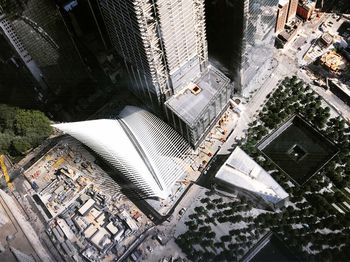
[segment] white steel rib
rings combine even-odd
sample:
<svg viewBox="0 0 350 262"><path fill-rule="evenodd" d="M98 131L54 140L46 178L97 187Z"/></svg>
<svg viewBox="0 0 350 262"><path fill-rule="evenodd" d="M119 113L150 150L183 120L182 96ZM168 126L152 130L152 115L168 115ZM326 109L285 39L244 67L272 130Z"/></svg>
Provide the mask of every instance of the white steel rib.
<svg viewBox="0 0 350 262"><path fill-rule="evenodd" d="M185 175L184 162L187 153L190 148L187 142L174 130L160 119L152 114L142 109L132 106L128 106L123 109L118 119L105 119L59 124L53 126L74 137L89 147L101 156L124 175L144 196L151 197L166 198L175 182Z"/></svg>

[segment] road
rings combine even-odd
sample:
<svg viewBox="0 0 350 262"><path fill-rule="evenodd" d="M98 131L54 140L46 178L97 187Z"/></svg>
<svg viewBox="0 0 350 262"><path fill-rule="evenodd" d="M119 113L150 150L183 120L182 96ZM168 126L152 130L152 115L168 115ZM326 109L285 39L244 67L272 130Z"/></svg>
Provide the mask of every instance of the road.
<svg viewBox="0 0 350 262"><path fill-rule="evenodd" d="M55 261L43 246L41 242L40 241L39 237L34 230L31 224L27 221L18 208L11 196L5 193L4 191L0 190L0 196L18 224L21 230L23 231L24 235L41 261L46 262Z"/></svg>
<svg viewBox="0 0 350 262"><path fill-rule="evenodd" d="M330 91L318 86L310 85L314 91L318 93L328 104L329 105L339 114L343 116L346 120L347 119L350 117L350 109L348 105L347 105L339 98Z"/></svg>
<svg viewBox="0 0 350 262"><path fill-rule="evenodd" d="M127 250L128 251L125 251L123 255L118 258L117 262L120 262L126 260L142 242L149 236L154 234L155 232L155 227L151 227L142 234L131 244Z"/></svg>
<svg viewBox="0 0 350 262"><path fill-rule="evenodd" d="M249 102L244 105L244 108L241 113L235 129L231 134L227 140L222 146L217 155L227 155L231 153L233 145L236 143L235 139L244 136L245 132L248 128L248 124L252 121L256 115L258 110L264 103L267 95L277 87L279 81L286 77L286 76L295 74L297 72L297 68L291 66L291 61L284 59L284 56L281 56L278 61L278 65L275 69L258 90L254 93Z"/></svg>

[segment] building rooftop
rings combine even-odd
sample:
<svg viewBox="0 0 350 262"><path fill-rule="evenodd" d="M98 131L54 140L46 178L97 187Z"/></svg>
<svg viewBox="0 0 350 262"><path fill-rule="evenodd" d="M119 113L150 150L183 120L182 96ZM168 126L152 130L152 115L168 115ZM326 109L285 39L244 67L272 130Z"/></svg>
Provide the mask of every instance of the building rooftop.
<svg viewBox="0 0 350 262"><path fill-rule="evenodd" d="M316 6L316 2L312 0L301 0L300 2L299 0L299 5L306 7L310 7L308 8Z"/></svg>
<svg viewBox="0 0 350 262"><path fill-rule="evenodd" d="M347 60L346 62L345 58L335 51L330 51L328 52L322 56L320 60L322 64L323 64L328 68L333 71L343 71L347 69L348 67Z"/></svg>
<svg viewBox="0 0 350 262"><path fill-rule="evenodd" d="M278 4L282 6L290 2L288 1L290 0L279 0L279 3Z"/></svg>
<svg viewBox="0 0 350 262"><path fill-rule="evenodd" d="M335 85L341 90L348 96L350 97L350 86L341 82L341 81L336 78L328 78L328 83L333 83L331 84Z"/></svg>
<svg viewBox="0 0 350 262"><path fill-rule="evenodd" d="M215 178L224 182L231 185L253 192L259 195L266 201L275 204L285 199L289 196L287 192L259 165L248 155L240 148L236 146L236 148L216 174Z"/></svg>
<svg viewBox="0 0 350 262"><path fill-rule="evenodd" d="M180 117L183 121L191 126L196 124L197 119L201 116L202 112L210 105L215 98L220 93L223 88L226 88L230 81L229 79L213 66L209 65L208 68L208 72L204 74L196 81L187 85L186 87L173 96L166 102L166 106L173 112Z"/></svg>
<svg viewBox="0 0 350 262"><path fill-rule="evenodd" d="M328 46L332 44L333 40L333 36L328 32L325 32L325 34L324 32L320 38L322 42Z"/></svg>
<svg viewBox="0 0 350 262"><path fill-rule="evenodd" d="M299 28L302 24L302 20L297 17L294 17L287 25L285 29L278 34L278 38L283 40L284 41L288 42L296 35Z"/></svg>

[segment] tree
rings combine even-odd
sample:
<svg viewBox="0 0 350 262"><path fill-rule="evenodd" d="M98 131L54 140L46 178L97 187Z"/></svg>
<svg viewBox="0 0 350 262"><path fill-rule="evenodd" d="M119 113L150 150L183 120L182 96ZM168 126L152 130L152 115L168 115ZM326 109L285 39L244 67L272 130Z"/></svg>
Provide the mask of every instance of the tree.
<svg viewBox="0 0 350 262"><path fill-rule="evenodd" d="M208 198L203 198L199 201L204 204L205 203L211 202L210 201L210 199Z"/></svg>
<svg viewBox="0 0 350 262"><path fill-rule="evenodd" d="M216 233L212 231L211 231L207 233L206 232L206 236L205 234L206 238L210 239L214 239L216 235Z"/></svg>
<svg viewBox="0 0 350 262"><path fill-rule="evenodd" d="M4 153L8 152L8 151L10 148L13 137L13 136L7 133L0 133L0 153Z"/></svg>
<svg viewBox="0 0 350 262"><path fill-rule="evenodd" d="M230 242L232 240L232 236L230 235L225 235L221 237L221 241L226 242Z"/></svg>
<svg viewBox="0 0 350 262"><path fill-rule="evenodd" d="M335 200L339 203L346 201L346 198L344 194L339 191L336 191L334 194Z"/></svg>
<svg viewBox="0 0 350 262"><path fill-rule="evenodd" d="M214 204L210 203L209 202L206 206L206 208L210 210L215 208Z"/></svg>
<svg viewBox="0 0 350 262"><path fill-rule="evenodd" d="M21 110L16 110L16 115L14 121L14 126L16 134L22 136L26 136L31 139L34 144L38 142L37 139L44 138L50 135L52 129L50 123L48 119L42 112L37 111Z"/></svg>
<svg viewBox="0 0 350 262"><path fill-rule="evenodd" d="M16 156L20 155L29 149L38 146L42 140L49 136L52 130L49 119L40 111L32 110L25 110L0 104L0 152L5 153L11 153L12 156Z"/></svg>
<svg viewBox="0 0 350 262"><path fill-rule="evenodd" d="M204 207L202 206L198 206L194 208L195 211L200 214L204 213L206 211Z"/></svg>
<svg viewBox="0 0 350 262"><path fill-rule="evenodd" d="M17 154L23 154L28 150L31 148L31 144L29 143L23 139L17 139L13 141L12 142L12 148L16 155Z"/></svg>

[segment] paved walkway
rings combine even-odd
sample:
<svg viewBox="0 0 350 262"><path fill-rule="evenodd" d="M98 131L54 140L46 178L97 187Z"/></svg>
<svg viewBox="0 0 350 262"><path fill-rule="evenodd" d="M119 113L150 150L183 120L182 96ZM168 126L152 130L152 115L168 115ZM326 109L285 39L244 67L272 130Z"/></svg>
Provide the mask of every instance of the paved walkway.
<svg viewBox="0 0 350 262"><path fill-rule="evenodd" d="M238 121L235 129L227 140L222 146L218 154L221 155L227 155L231 153L233 147L236 142L235 139L244 136L250 122L252 122L257 113L259 109L264 103L267 95L273 90L277 87L279 81L285 77L292 74L296 73L296 69L291 72L291 68L289 67L289 63L281 62L266 80L260 88L253 95L247 104L245 104Z"/></svg>
<svg viewBox="0 0 350 262"><path fill-rule="evenodd" d="M0 196L7 206L26 237L30 243L35 252L40 259L41 261L46 262L54 261L50 255L47 252L41 243L38 236L35 232L34 230L29 223L20 212L12 198L2 190L0 190Z"/></svg>

